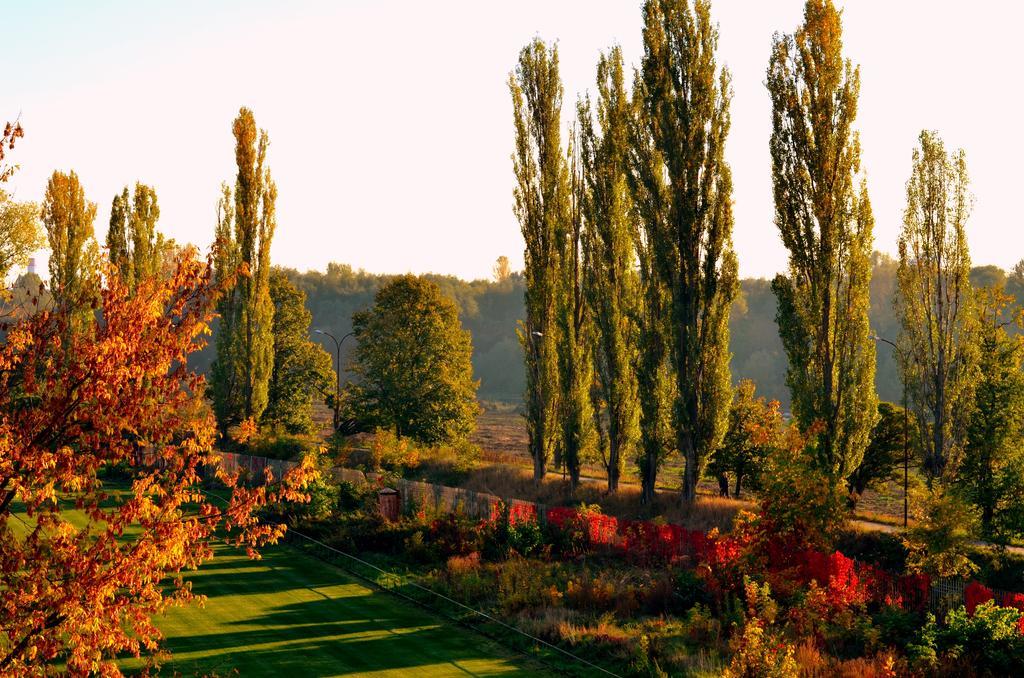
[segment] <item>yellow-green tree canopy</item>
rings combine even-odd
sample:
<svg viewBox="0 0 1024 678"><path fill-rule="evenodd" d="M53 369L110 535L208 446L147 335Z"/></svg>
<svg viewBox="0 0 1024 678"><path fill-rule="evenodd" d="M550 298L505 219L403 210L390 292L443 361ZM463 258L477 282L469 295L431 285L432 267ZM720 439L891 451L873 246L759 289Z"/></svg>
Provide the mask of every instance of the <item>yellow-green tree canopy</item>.
<svg viewBox="0 0 1024 678"><path fill-rule="evenodd" d="M64 173L56 170L48 181L41 211L42 221L46 230L50 252L49 267L51 291L56 302L79 307L83 311L91 302L91 297L98 285L99 265L99 251L95 241L93 225L96 213L96 204L88 201L75 171Z"/></svg>
<svg viewBox="0 0 1024 678"><path fill-rule="evenodd" d="M802 24L793 35L775 35L767 76L767 87L771 98L773 131L770 142L776 224L789 255L789 273L775 277L773 288L778 300L777 321L788 360L787 383L791 392L793 414L803 431L818 425L819 434L811 441L820 468L836 482L848 476L859 464L877 416L877 397L874 384L875 347L870 338L869 313L873 219L865 183L857 184L860 171L860 140L853 128L859 94L860 72L842 54L842 29L840 15L830 0L807 0Z"/></svg>
<svg viewBox="0 0 1024 678"><path fill-rule="evenodd" d="M950 464L954 465L962 452L973 396L973 385L976 380L977 348L973 332L975 316L971 309L973 298L970 281L971 268L965 228L971 204L965 153L961 150L948 155L937 133L925 131L919 136L920 146L914 150L912 174L907 184L907 205L899 241L898 291L896 309L901 321L902 373L924 449L924 467L930 479L942 478Z"/></svg>
<svg viewBox="0 0 1024 678"><path fill-rule="evenodd" d="M40 209L35 203L13 201L6 192L0 190L0 279L6 278L13 268L26 265L32 253L44 246L47 241L39 222Z"/></svg>
<svg viewBox="0 0 1024 678"><path fill-rule="evenodd" d="M217 307L220 317L217 340L217 358L211 370L212 392L215 412L222 430L245 419L259 420L267 406L269 383L272 375L274 346L272 329L274 308L270 293L270 248L276 225L275 209L277 190L265 161L269 142L266 131L258 131L252 111L243 107L233 124L237 172L234 193L224 184L218 208L215 267L218 277L227 278L239 273L236 284L224 296Z"/></svg>
<svg viewBox="0 0 1024 678"><path fill-rule="evenodd" d="M568 170L560 136L563 89L559 73L558 51L537 38L521 50L516 70L508 79L513 102L515 149L512 158L516 180L514 209L525 241L525 315L519 336L525 354L527 385L525 396L526 420L535 480L543 478L558 441L559 378L556 346L559 340L556 320L559 262L559 237L567 228L569 217L569 193Z"/></svg>

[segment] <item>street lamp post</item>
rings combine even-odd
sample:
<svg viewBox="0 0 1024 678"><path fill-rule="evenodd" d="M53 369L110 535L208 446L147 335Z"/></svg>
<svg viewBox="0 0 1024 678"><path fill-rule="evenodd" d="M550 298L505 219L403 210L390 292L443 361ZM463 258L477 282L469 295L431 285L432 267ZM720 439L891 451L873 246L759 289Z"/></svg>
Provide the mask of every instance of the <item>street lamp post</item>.
<svg viewBox="0 0 1024 678"><path fill-rule="evenodd" d="M909 485L908 481L909 471L909 417L908 402L906 380L901 378L904 415L904 429L903 433L904 455L904 496L903 519L903 527L907 529L908 523L908 497ZM876 341L884 342L892 347L894 352L901 358L905 359L905 356L897 344L874 333L871 338Z"/></svg>
<svg viewBox="0 0 1024 678"><path fill-rule="evenodd" d="M351 331L339 340L332 334L319 329L313 331L314 332L328 337L334 341L336 348L336 373L337 377L334 407L333 427L336 432L339 428L340 424L340 402L341 380L341 369L340 352L341 346L346 339L355 335Z"/></svg>

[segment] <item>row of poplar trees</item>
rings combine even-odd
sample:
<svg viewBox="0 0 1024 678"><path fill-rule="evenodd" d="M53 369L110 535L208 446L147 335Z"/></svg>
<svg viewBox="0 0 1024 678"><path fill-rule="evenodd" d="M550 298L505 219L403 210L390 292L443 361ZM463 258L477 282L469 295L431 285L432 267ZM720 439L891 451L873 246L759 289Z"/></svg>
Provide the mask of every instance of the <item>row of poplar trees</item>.
<svg viewBox="0 0 1024 678"><path fill-rule="evenodd" d="M560 140L562 95L557 50L536 39L523 49L510 82L515 118L515 209L525 239L526 317L520 332L527 365L526 416L536 479L542 478L552 457L563 464L576 484L584 451L598 449L612 491L616 490L625 459L637 458L645 503L653 498L658 469L667 455L677 451L685 460L682 499L694 501L699 480L726 433L732 393L729 365L729 313L739 287L733 243L732 174L723 154L730 126L731 75L716 63L718 31L705 0L646 0L643 9L643 57L628 93L621 51L616 47L601 55L597 69L597 96L580 99L573 134L565 149ZM772 103L773 131L770 144L777 226L789 253L789 270L772 283L779 302L778 323L789 362L788 378L796 420L803 430L818 430L815 449L820 467L839 482L858 465L877 415L874 384L875 352L868 323L872 213L860 167L859 139L854 129L860 72L842 57L839 14L828 0L808 0L803 24L794 34L775 36L767 77Z"/></svg>

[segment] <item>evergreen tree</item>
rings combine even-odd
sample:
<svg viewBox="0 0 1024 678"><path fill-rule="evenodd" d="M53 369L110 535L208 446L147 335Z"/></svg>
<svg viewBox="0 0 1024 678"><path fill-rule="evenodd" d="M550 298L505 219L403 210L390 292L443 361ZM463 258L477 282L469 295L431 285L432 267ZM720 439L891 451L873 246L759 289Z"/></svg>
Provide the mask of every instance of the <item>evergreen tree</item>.
<svg viewBox="0 0 1024 678"><path fill-rule="evenodd" d="M1004 320L1006 310L1015 300L1000 286L978 290L976 309L978 332L980 378L975 388L972 413L967 426L964 458L956 472L956 484L967 501L979 509L983 536L1003 543L1024 533L1024 450L1020 443L1024 430L1024 374L1021 369L1024 358L1024 337L1008 333L1011 322ZM1011 324L1020 327L1020 308Z"/></svg>
<svg viewBox="0 0 1024 678"><path fill-rule="evenodd" d="M355 417L363 426L393 429L400 436L407 436L427 444L458 441L465 438L474 430L479 409L476 400L477 381L473 381L470 334L461 327L456 304L442 294L437 285L423 278L405 274L394 279L377 292L373 307L353 315L354 332L357 343L351 368L357 380L348 388L347 397Z"/></svg>
<svg viewBox="0 0 1024 678"><path fill-rule="evenodd" d="M559 371L561 437L556 448L562 463L569 473L572 489L578 485L583 457L594 445L595 423L591 392L593 382L592 341L592 327L584 294L582 237L583 219L583 182L578 163L574 157L570 168L571 180L570 220L555 233L558 244L558 273L557 322L559 340L556 347ZM609 475L609 488L615 490ZM570 154L576 152L571 142Z"/></svg>
<svg viewBox="0 0 1024 678"><path fill-rule="evenodd" d="M943 143L935 133L925 131L920 134L920 147L914 150L912 173L907 185L907 205L899 241L898 293L896 307L902 325L901 340L904 357L901 366L911 408L918 427L924 454L924 468L930 481L942 479L948 466L961 455L972 399L971 391L976 372L976 343L972 337L973 313L971 309L972 295L969 278L971 269L965 229L971 203L965 155L963 150L947 155Z"/></svg>
<svg viewBox="0 0 1024 678"><path fill-rule="evenodd" d="M860 168L860 139L852 127L857 111L860 71L842 58L841 19L831 0L807 0L803 23L793 35L775 36L766 82L772 102L773 133L770 140L776 224L789 254L789 273L775 277L772 286L778 300L777 321L788 360L787 383L791 392L793 413L802 430L819 429L813 444L818 465L837 484L859 465L877 416L877 396L874 389L875 347L870 339L869 304L873 220L865 182L855 187Z"/></svg>
<svg viewBox="0 0 1024 678"><path fill-rule="evenodd" d="M217 342L217 357L211 372L212 392L215 412L222 431L248 418L258 422L268 404L268 392L273 366L273 304L270 294L270 247L276 224L275 207L277 191L265 162L269 141L265 131L257 131L253 113L243 107L233 124L237 173L234 194L224 185L218 209L216 271L221 278L237 275L237 281L217 305L220 318Z"/></svg>
<svg viewBox="0 0 1024 678"><path fill-rule="evenodd" d="M677 450L685 457L682 497L685 502L694 502L698 483L713 452L718 448L726 429L731 398L729 363L729 315L738 288L737 265L731 242L732 221L731 172L724 158L724 147L729 128L729 72L716 66L717 28L711 21L709 2L698 0L691 6L688 0L648 0L644 6L644 56L634 89L638 113L632 136L630 184L654 262L653 271L667 292L669 328L667 338L676 387L674 414Z"/></svg>
<svg viewBox="0 0 1024 678"><path fill-rule="evenodd" d="M107 240L109 258L124 282L133 290L140 281L159 274L162 266L163 256L168 245L156 227L160 212L155 188L136 182L133 199L127 187L113 198Z"/></svg>
<svg viewBox="0 0 1024 678"><path fill-rule="evenodd" d="M616 46L606 55L602 54L597 67L598 103L594 112L589 97L578 105L582 169L585 182L583 243L585 268L584 285L595 332L594 362L602 407L596 412L599 422L607 422L606 446L602 445L602 456L607 470L609 491L616 491L624 459L631 458L639 436L638 425L637 379L635 369L638 333L636 323L638 283L632 239L631 201L626 176L628 155L630 103L625 90L621 49Z"/></svg>
<svg viewBox="0 0 1024 678"><path fill-rule="evenodd" d="M309 332L312 316L306 306L306 294L294 286L284 271L275 268L270 275L270 295L274 305L273 326L274 360L268 391L268 405L262 416L262 423L282 427L290 433L309 433L313 431L312 409L314 396L333 393L335 377L331 355L318 344L310 340Z"/></svg>
<svg viewBox="0 0 1024 678"><path fill-rule="evenodd" d="M84 191L75 172L65 173L55 170L48 182L42 206L42 221L45 229L50 250L49 269L51 291L56 304L78 307L80 312L74 317L84 322L91 316L90 309L98 284L99 262L99 253L94 237L93 223L96 215L96 205L86 200Z"/></svg>
<svg viewBox="0 0 1024 678"><path fill-rule="evenodd" d="M560 139L562 85L560 80L557 47L548 48L539 37L521 50L516 71L509 78L515 125L515 147L513 162L517 183L514 193L515 210L525 242L525 318L519 331L519 338L524 350L527 376L525 400L527 427L535 481L542 479L560 436L557 422L559 383L557 358L558 328L556 323L559 261L558 237L569 218L569 196L568 173Z"/></svg>

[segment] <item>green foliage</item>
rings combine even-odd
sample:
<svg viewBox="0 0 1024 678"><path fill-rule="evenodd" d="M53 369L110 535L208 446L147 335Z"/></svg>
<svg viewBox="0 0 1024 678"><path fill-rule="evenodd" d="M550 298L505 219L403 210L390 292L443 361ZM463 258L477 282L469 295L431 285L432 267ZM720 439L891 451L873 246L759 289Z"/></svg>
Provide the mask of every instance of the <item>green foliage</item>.
<svg viewBox="0 0 1024 678"><path fill-rule="evenodd" d="M0 190L0 279L6 279L12 268L26 265L34 252L44 246L46 239L39 222L39 207L34 203L13 201L6 192Z"/></svg>
<svg viewBox="0 0 1024 678"><path fill-rule="evenodd" d="M807 0L803 23L793 35L775 36L766 82L772 102L773 133L770 141L776 224L789 254L789 273L775 277L772 287L778 299L777 320L788 360L787 383L791 392L793 414L804 431L821 422L813 443L818 466L838 483L857 468L875 422L877 397L874 390L875 348L869 337L869 299L873 218L864 180L856 189L860 165L859 136L852 130L859 92L859 70L842 57L840 14L829 0Z"/></svg>
<svg viewBox="0 0 1024 678"><path fill-rule="evenodd" d="M629 100L625 88L621 48L613 47L609 53L600 56L597 68L598 99L595 112L589 97L577 104L580 129L580 156L585 186L583 208L585 228L583 234L584 266L584 288L595 331L594 363L600 397L595 413L599 422L608 422L601 453L608 473L609 490L616 490L624 459L632 458L639 435L637 380L634 366L637 358L638 275L633 262L631 200L626 175L629 146Z"/></svg>
<svg viewBox="0 0 1024 678"><path fill-rule="evenodd" d="M971 204L965 155L962 150L947 155L942 140L933 132L923 131L919 137L920 147L914 149L912 174L907 184L907 202L899 244L898 293L895 306L902 325L901 342L903 347L901 369L924 452L924 468L930 480L943 478L948 469L953 472L960 459L971 409L973 385L976 379L976 339L972 336L975 317L969 279L970 264L965 227Z"/></svg>
<svg viewBox="0 0 1024 678"><path fill-rule="evenodd" d="M967 428L964 456L954 478L955 485L965 499L980 511L982 533L986 538L1004 542L1024 534L1024 448L1020 443L1024 430L1024 375L1022 369L1024 338L1020 334L1011 336L1007 329L1012 323L1019 326L1019 310L1011 320L1005 320L1012 298L1005 294L1002 284L997 287L979 290L976 297L980 378L974 388L974 406Z"/></svg>
<svg viewBox="0 0 1024 678"><path fill-rule="evenodd" d="M218 207L215 249L215 271L220 280L237 276L234 285L222 298L218 305L220 320L217 339L217 358L211 370L212 397L215 411L221 429L248 419L258 422L267 406L274 355L273 319L274 307L270 294L270 247L276 225L275 207L277 190L265 161L269 140L265 131L257 131L253 113L243 107L233 124L237 173L234 192L225 184Z"/></svg>
<svg viewBox="0 0 1024 678"><path fill-rule="evenodd" d="M742 380L735 389L733 401L730 409L728 430L720 447L709 465L709 473L719 478L731 475L734 481L734 497L740 497L744 478L754 490L759 487L762 468L774 442L781 436L784 424L778 402L767 402L764 397L755 398L756 385L751 380ZM724 493L728 497L728 487L723 485Z"/></svg>
<svg viewBox="0 0 1024 678"><path fill-rule="evenodd" d="M905 410L889 402L879 402L878 407L878 417L862 460L847 480L848 487L855 497L862 495L865 490L894 477L898 468L902 466L905 443L910 444L908 437L911 433L905 424Z"/></svg>
<svg viewBox="0 0 1024 678"><path fill-rule="evenodd" d="M1024 663L1024 636L1019 629L1019 622L1022 613L1017 609L997 606L993 600L978 605L972 616L963 605L949 612L942 627L936 626L934 617L930 617L928 626L922 634L922 641L917 649L919 655L930 656L939 653L959 662L981 675L1014 675Z"/></svg>
<svg viewBox="0 0 1024 678"><path fill-rule="evenodd" d="M172 244L155 228L160 215L156 192L152 187L136 182L133 199L127 186L113 199L106 241L110 263L116 268L123 282L133 290L140 280L158 275L161 271L165 253Z"/></svg>
<svg viewBox="0 0 1024 678"><path fill-rule="evenodd" d="M629 181L646 244L643 253L654 258L650 270L666 293L669 332L666 337L676 385L674 415L676 447L685 459L682 500L693 503L699 479L725 434L731 397L728 350L730 309L738 289L736 258L732 248L732 175L723 153L729 128L730 78L726 69L718 69L715 58L718 42L718 30L711 20L709 3L698 0L692 6L688 0L648 0L644 6L644 57L634 85L635 123L632 127Z"/></svg>
<svg viewBox="0 0 1024 678"><path fill-rule="evenodd" d="M396 429L396 433L429 444L452 441L468 436L474 429L479 408L476 402L477 381L473 381L470 337L460 324L456 305L442 294L437 285L423 278L407 275L395 279L379 290L372 308L356 314L353 321L357 345L351 367L357 381L350 385L345 396L355 417L366 425Z"/></svg>
<svg viewBox="0 0 1024 678"><path fill-rule="evenodd" d="M560 248L569 219L569 190L568 173L560 139L560 120L563 91L560 78L557 47L548 48L542 40L536 38L521 50L516 71L508 79L513 102L515 133L514 171L517 179L514 210L520 224L525 244L525 317L518 334L526 357L526 421L535 479L542 479L558 441L557 421L559 385L557 347L560 341L556 315L559 292Z"/></svg>
<svg viewBox="0 0 1024 678"><path fill-rule="evenodd" d="M270 295L274 306L273 321L273 369L268 389L268 403L262 417L262 423L280 427L291 433L311 433L315 428L312 418L313 399L333 390L335 376L331 356L318 345L309 339L311 316L305 305L305 294L294 286L283 271L274 268L270 278Z"/></svg>
<svg viewBox="0 0 1024 678"><path fill-rule="evenodd" d="M976 533L977 519L973 511L954 493L943 488L936 488L928 494L919 510L918 520L903 536L904 544L908 550L907 567L911 572L923 572L942 577L968 577L979 569L969 557L969 547Z"/></svg>
<svg viewBox="0 0 1024 678"><path fill-rule="evenodd" d="M760 444L766 444L769 450L761 476L760 504L762 520L766 521L766 536L787 541L797 547L828 549L833 545L847 518L847 504L844 485L837 485L830 474L820 467L820 460L806 444L806 440L792 425L776 438L769 429L768 437L758 436Z"/></svg>

